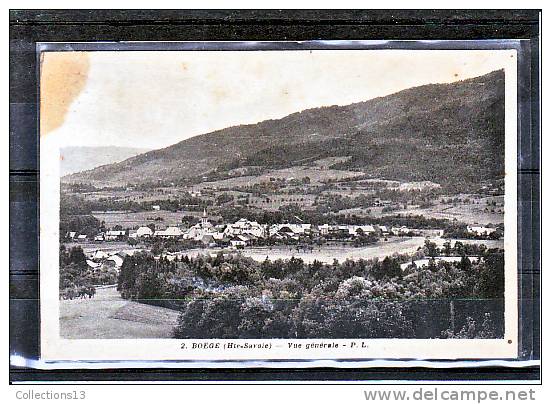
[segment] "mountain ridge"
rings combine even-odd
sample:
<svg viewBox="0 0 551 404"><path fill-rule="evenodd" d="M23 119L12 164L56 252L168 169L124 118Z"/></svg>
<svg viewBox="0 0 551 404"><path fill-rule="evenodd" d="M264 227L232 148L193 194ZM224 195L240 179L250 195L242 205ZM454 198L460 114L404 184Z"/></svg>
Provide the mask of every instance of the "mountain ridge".
<svg viewBox="0 0 551 404"><path fill-rule="evenodd" d="M435 182L456 181L465 176L465 183L474 183L503 176L503 158L494 158L504 156L504 71L498 70L479 77L445 84L430 84L409 88L393 94L343 106L335 105L308 109L277 119L270 119L254 124L238 125L192 137L165 148L146 152L123 161L64 177L61 181L120 184L167 180L179 180L250 165L273 168L294 166L295 162L315 157L351 156L350 160L338 164L335 168L367 171L375 176L401 180L430 180ZM408 160L407 151L414 153L416 164ZM469 158L460 148L466 148L475 159ZM432 159L425 155L430 151ZM454 175L452 167L458 171Z"/></svg>
<svg viewBox="0 0 551 404"><path fill-rule="evenodd" d="M146 148L125 147L115 146L69 146L61 148L60 153L61 160L60 165L60 171L62 176L90 170L101 166L123 161L129 158L150 151Z"/></svg>

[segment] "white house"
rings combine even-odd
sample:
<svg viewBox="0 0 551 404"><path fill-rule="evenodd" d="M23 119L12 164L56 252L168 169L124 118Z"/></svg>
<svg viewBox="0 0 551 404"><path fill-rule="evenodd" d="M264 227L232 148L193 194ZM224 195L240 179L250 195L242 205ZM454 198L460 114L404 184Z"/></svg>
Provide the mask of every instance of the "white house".
<svg viewBox="0 0 551 404"><path fill-rule="evenodd" d="M325 235L329 234L330 226L328 224L325 224L318 226L319 231L321 235Z"/></svg>
<svg viewBox="0 0 551 404"><path fill-rule="evenodd" d="M118 254L120 254L123 256L132 256L137 252L144 251L141 249L127 249L119 252Z"/></svg>
<svg viewBox="0 0 551 404"><path fill-rule="evenodd" d="M226 237L224 233L221 232L217 232L212 234L213 239L217 241L221 241L225 239Z"/></svg>
<svg viewBox="0 0 551 404"><path fill-rule="evenodd" d="M114 263L114 265L116 268L120 268L122 266L123 262L123 258L117 255L113 255L106 259L106 261L110 261Z"/></svg>
<svg viewBox="0 0 551 404"><path fill-rule="evenodd" d="M207 215L206 210L204 210L203 215L200 222L191 227L183 234L183 238L192 240L201 241L206 236L214 236L214 234L218 233L217 229L209 222Z"/></svg>
<svg viewBox="0 0 551 404"><path fill-rule="evenodd" d="M182 236L186 239L196 240L199 241L203 239L203 237L208 235L212 236L217 233L216 229L212 225L208 226L202 226L201 224L197 224L193 226L187 231Z"/></svg>
<svg viewBox="0 0 551 404"><path fill-rule="evenodd" d="M264 237L266 233L266 228L262 225L255 221L250 221L246 219L242 218L232 224L228 224L224 230L224 235L231 236L241 234L248 234L253 235L258 238Z"/></svg>
<svg viewBox="0 0 551 404"><path fill-rule="evenodd" d="M200 241L206 246L216 246L216 241L213 236L214 235L209 234L205 234Z"/></svg>
<svg viewBox="0 0 551 404"><path fill-rule="evenodd" d="M387 226L383 225L378 225L377 227L379 231L383 234L387 234L388 233L388 229Z"/></svg>
<svg viewBox="0 0 551 404"><path fill-rule="evenodd" d="M235 239L237 240L232 240L230 241L230 245L235 248L239 248L237 249L243 248L246 246L246 242L241 240Z"/></svg>
<svg viewBox="0 0 551 404"><path fill-rule="evenodd" d="M136 236L139 237L151 237L153 234L153 232L150 227L144 226L141 227L140 226L136 232Z"/></svg>
<svg viewBox="0 0 551 404"><path fill-rule="evenodd" d="M108 254L101 250L97 250L92 254L91 259L95 261L103 260L107 258L108 258Z"/></svg>
<svg viewBox="0 0 551 404"><path fill-rule="evenodd" d="M86 262L89 267L93 269L97 269L97 268L101 267L102 264L101 263L97 263L91 260L86 260Z"/></svg>
<svg viewBox="0 0 551 404"><path fill-rule="evenodd" d="M358 226L352 226L352 230L354 231L349 234L357 235L360 229L364 234L370 234L375 232L376 230L374 226L372 225L362 225Z"/></svg>
<svg viewBox="0 0 551 404"><path fill-rule="evenodd" d="M110 230L105 233L105 239L108 240L112 241L113 240L119 240L123 238L126 234L126 231L124 230Z"/></svg>
<svg viewBox="0 0 551 404"><path fill-rule="evenodd" d="M182 237L183 233L179 228L172 226L164 230L155 231L154 235L155 237L168 238L177 238Z"/></svg>
<svg viewBox="0 0 551 404"><path fill-rule="evenodd" d="M284 224L275 224L270 227L269 231L270 235L275 235L276 233L280 233L291 234L296 236L309 233L311 230L311 224L301 223L302 224L290 223Z"/></svg>
<svg viewBox="0 0 551 404"><path fill-rule="evenodd" d="M476 234L480 236L486 236L491 234L492 233L496 232L496 228L485 227L479 226L467 226L467 231L470 233Z"/></svg>
<svg viewBox="0 0 551 404"><path fill-rule="evenodd" d="M411 230L404 226L400 226L402 227L393 227L391 228L391 232L396 235L401 235L409 233Z"/></svg>

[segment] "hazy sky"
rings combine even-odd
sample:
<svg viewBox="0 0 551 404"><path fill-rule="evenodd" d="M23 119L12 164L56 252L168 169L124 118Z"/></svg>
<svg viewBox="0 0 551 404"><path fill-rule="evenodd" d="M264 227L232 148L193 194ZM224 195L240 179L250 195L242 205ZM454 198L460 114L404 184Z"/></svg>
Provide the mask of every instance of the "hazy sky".
<svg viewBox="0 0 551 404"><path fill-rule="evenodd" d="M309 108L335 104L343 105L393 93L406 88L431 83L451 82L481 75L505 67L514 51L475 51L319 50L315 51L249 51L229 52L186 51L170 52L73 52L45 53L42 65L42 85L41 135L56 136L61 146L76 145L91 146L108 145L155 148L165 147L192 136L239 124L254 123L267 119L280 117Z"/></svg>

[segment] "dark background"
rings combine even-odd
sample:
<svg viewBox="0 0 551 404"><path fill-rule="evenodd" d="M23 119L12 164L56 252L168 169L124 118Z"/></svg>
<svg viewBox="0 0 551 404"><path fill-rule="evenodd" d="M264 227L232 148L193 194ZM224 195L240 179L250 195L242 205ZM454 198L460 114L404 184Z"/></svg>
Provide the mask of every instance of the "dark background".
<svg viewBox="0 0 551 404"><path fill-rule="evenodd" d="M405 40L526 39L519 62L519 146L518 167L519 285L520 331L519 358L527 360L540 358L540 190L539 83L539 10L186 10L10 10L10 204L10 355L16 354L29 358L38 358L40 350L39 279L39 169L37 73L36 42L157 41L235 41L258 40L274 41L329 40ZM487 367L472 369L433 369L411 368L407 370L374 368L368 369L250 369L228 370L221 369L73 370L42 371L10 366L10 381L66 381L81 380L108 381L121 380L138 382L143 380L174 381L261 381L282 380L286 381L401 380L478 380L539 380L540 367L519 368Z"/></svg>

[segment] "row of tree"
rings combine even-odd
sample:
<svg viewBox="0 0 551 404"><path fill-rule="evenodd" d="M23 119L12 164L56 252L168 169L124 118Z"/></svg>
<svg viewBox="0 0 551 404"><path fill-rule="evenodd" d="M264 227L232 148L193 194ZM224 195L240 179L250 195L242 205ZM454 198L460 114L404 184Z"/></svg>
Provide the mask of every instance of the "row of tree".
<svg viewBox="0 0 551 404"><path fill-rule="evenodd" d="M260 262L238 255L201 256L170 261L161 258L156 260L149 254L145 253L126 258L120 271L118 287L124 297L170 307L181 311L179 324L173 334L180 338L419 338L451 338L470 337L493 338L503 334L504 263L502 250L479 249L480 258L475 263L466 258L456 263L431 260L428 266L418 268L411 266L403 271L399 264L424 256L424 250L414 256L398 255L380 260L350 260L328 264L317 261L307 263L297 258ZM465 251L471 247L457 247Z"/></svg>

